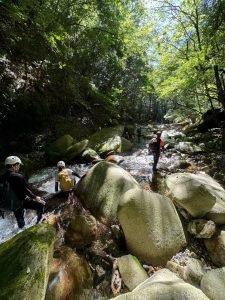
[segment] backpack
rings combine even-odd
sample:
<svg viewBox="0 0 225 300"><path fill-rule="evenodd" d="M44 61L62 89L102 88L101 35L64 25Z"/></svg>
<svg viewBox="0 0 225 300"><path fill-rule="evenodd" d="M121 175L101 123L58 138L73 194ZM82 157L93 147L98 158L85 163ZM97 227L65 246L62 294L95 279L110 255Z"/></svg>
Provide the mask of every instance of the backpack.
<svg viewBox="0 0 225 300"><path fill-rule="evenodd" d="M62 171L58 173L58 175L60 183L60 187L62 191L67 191L71 190L74 186L74 179L72 178L71 177L66 171L67 170L62 170Z"/></svg>
<svg viewBox="0 0 225 300"><path fill-rule="evenodd" d="M149 151L153 152L157 151L157 138L152 138L149 142Z"/></svg>
<svg viewBox="0 0 225 300"><path fill-rule="evenodd" d="M17 196L14 191L11 187L10 183L6 180L2 181L4 182L0 182L0 209L4 211L14 211L21 207L22 204L20 200Z"/></svg>

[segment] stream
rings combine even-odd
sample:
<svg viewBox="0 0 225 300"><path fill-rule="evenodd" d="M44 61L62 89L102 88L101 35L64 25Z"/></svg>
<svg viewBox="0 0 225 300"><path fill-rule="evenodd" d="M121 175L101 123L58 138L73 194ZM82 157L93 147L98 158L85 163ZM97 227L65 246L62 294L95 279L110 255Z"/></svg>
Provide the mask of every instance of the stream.
<svg viewBox="0 0 225 300"><path fill-rule="evenodd" d="M136 143L135 148L130 152L117 154L119 165L126 170L139 182L142 187L146 185L151 185L151 189L156 192L160 192L162 188L161 183L163 178L174 169L173 167L177 160L178 161L183 157L188 161L193 163L193 159L189 156L183 154L179 152L171 152L170 150L166 150L165 154L160 159L158 165L159 172L155 176L152 172L153 156L148 153L148 142L150 138L145 136L139 143ZM5 218L0 220L0 244L22 231L34 225L36 221L36 213L29 210L25 212L25 220L26 226L22 229L18 229L13 213L9 212L5 212ZM41 195L50 194L54 194L56 167L46 167L45 169L39 170L29 178L28 182L31 187L39 190ZM163 130L162 134L162 138L165 142L174 137L184 135L177 129L168 127L166 128L162 126L157 128L157 130ZM67 167L77 172L82 177L92 166L91 162L88 164L68 164ZM56 197L53 207L48 207L48 211L42 217L60 208L61 199ZM143 130L150 136L150 129L143 127ZM75 179L77 183L80 179L76 177ZM178 172L180 170L174 170Z"/></svg>

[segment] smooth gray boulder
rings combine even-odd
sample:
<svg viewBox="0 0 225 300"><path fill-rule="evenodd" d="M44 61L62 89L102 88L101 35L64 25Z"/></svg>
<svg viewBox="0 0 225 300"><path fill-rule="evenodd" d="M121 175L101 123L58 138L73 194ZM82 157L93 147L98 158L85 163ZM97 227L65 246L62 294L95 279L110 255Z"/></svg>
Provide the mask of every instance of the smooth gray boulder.
<svg viewBox="0 0 225 300"><path fill-rule="evenodd" d="M135 255L140 260L153 265L165 265L168 259L169 259L179 251L186 243L185 236L182 225L174 205L172 201L168 198L159 194L145 190L136 188L127 191L123 196L119 204L118 217L124 233L127 246L131 254Z"/></svg>
<svg viewBox="0 0 225 300"><path fill-rule="evenodd" d="M215 204L205 216L205 218L206 218L213 221L214 222L218 225L224 225L225 223L225 202L223 200L217 199Z"/></svg>
<svg viewBox="0 0 225 300"><path fill-rule="evenodd" d="M216 300L220 300L225 299L225 266L224 268L214 269L207 272L203 277L201 281L201 290L210 298L208 299Z"/></svg>
<svg viewBox="0 0 225 300"><path fill-rule="evenodd" d="M225 190L212 178L208 175L200 173L199 174L183 173L177 173L169 175L166 179L167 195L180 206L186 210L193 217L201 217L208 213L215 204L217 199L224 200L225 198Z"/></svg>
<svg viewBox="0 0 225 300"><path fill-rule="evenodd" d="M148 279L135 288L134 291L112 298L118 300L196 300L194 299L203 300L211 300L199 289L189 284L184 282L183 280L179 278L173 273L167 269L161 269Z"/></svg>
<svg viewBox="0 0 225 300"><path fill-rule="evenodd" d="M200 147L196 145L192 142L179 142L176 146L175 144L175 149L180 151L181 152L192 154L193 153L199 153L203 152L203 149Z"/></svg>

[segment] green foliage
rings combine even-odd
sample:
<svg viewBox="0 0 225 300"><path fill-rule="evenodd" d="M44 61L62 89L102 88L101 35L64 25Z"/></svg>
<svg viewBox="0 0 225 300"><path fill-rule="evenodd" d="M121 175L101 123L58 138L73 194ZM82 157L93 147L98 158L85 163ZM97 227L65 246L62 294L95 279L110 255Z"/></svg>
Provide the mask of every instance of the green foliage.
<svg viewBox="0 0 225 300"><path fill-rule="evenodd" d="M64 116L73 117L86 112L91 115L94 121L108 126L112 120L121 118L138 120L148 118L142 107L149 107L154 91L152 86L148 58L149 36L150 30L144 5L144 1L93 0L85 2L78 0L64 0L60 1L50 0L43 1L27 0L16 0L12 1L2 0L0 4L0 35L1 39L0 56L0 67L2 72L1 81L0 100L3 105L0 109L0 120L4 133L13 131L13 135L28 131L39 131L49 125L54 126L55 116ZM96 104L101 108L96 110ZM96 117L96 111L101 115ZM127 114L122 113L127 110Z"/></svg>
<svg viewBox="0 0 225 300"><path fill-rule="evenodd" d="M155 55L154 59L157 61L154 70L154 81L159 97L160 101L167 101L170 107L177 110L179 106L179 114L187 115L187 109L198 114L202 114L209 108L221 106L225 109L225 95L223 81L224 55L224 13L221 9L224 5L223 1L214 1L210 2L202 0L193 1L189 0L178 1L166 0L160 5L157 22L154 25L155 38L152 50ZM218 66L219 73L216 78L215 66Z"/></svg>

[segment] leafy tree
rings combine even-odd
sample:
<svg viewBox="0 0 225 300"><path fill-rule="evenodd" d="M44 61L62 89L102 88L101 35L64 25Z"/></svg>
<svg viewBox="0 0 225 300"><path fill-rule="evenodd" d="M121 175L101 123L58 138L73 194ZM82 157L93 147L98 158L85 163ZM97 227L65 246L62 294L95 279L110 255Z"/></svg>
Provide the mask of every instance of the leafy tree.
<svg viewBox="0 0 225 300"><path fill-rule="evenodd" d="M12 1L2 0L0 4L0 19L1 45L0 52L1 82L0 99L3 104L0 110L0 121L4 132L20 133L44 130L47 127L55 126L55 119L62 116L73 118L79 122L84 116L88 116L87 120L93 120L100 125L109 125L113 119L120 119L145 120L149 118L149 110L144 109L151 107L155 92L151 80L151 67L149 66L148 53L150 33L144 1L93 0L89 1L77 0L45 0L16 0ZM101 117L96 116L97 112L101 112ZM122 111L127 111L126 116Z"/></svg>
<svg viewBox="0 0 225 300"><path fill-rule="evenodd" d="M158 22L155 27L156 37L154 44L155 52L158 58L158 63L155 69L155 83L161 100L167 100L170 104L173 103L174 110L178 108L183 115L187 115L187 110L194 115L202 114L208 109L220 106L225 108L225 103L223 79L224 40L222 31L223 27L222 14L218 9L223 4L216 2L206 2L199 0L170 1L165 0L159 8L158 17ZM216 18L221 21L216 22L217 26L213 27Z"/></svg>

